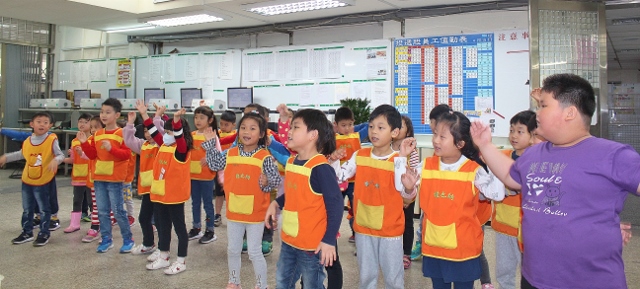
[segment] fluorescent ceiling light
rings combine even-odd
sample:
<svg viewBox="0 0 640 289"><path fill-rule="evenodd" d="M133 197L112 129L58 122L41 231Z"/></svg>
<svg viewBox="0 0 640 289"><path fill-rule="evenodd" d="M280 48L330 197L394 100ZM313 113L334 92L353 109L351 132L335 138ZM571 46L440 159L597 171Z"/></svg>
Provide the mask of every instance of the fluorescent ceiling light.
<svg viewBox="0 0 640 289"><path fill-rule="evenodd" d="M123 29L109 30L105 31L108 33L115 33L128 32L135 31L152 29L157 28L154 26L145 26L141 27L127 28Z"/></svg>
<svg viewBox="0 0 640 289"><path fill-rule="evenodd" d="M142 19L142 21L148 24L165 27L170 27L187 25L207 23L221 21L225 20L223 16L217 15L211 12L207 11L196 11L194 12L168 15Z"/></svg>
<svg viewBox="0 0 640 289"><path fill-rule="evenodd" d="M288 0L290 1L270 1L257 4L247 5L244 10L265 16L269 16L292 13L310 11L324 9L335 8L355 5L354 0L313 0L303 1L299 0L295 1Z"/></svg>

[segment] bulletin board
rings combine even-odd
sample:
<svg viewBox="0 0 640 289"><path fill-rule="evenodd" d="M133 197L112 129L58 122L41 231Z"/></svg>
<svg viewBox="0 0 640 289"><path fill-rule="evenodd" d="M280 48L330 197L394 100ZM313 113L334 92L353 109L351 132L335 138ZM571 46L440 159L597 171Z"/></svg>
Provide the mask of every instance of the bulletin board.
<svg viewBox="0 0 640 289"><path fill-rule="evenodd" d="M323 110L340 107L340 99L351 98L365 98L371 101L370 107L391 103L391 43L388 39L356 42L276 47L243 50L242 86L254 88L254 101L274 110L279 103L285 103L294 108L305 107L315 107Z"/></svg>
<svg viewBox="0 0 640 289"><path fill-rule="evenodd" d="M519 30L463 35L449 35L430 37L394 39L393 44L394 53L393 70L393 96L395 105L401 113L409 116L412 120L416 134L431 134L428 116L432 108L439 104L447 104L454 110L463 112L472 120L479 119L490 124L494 136L508 137L510 117L521 111L529 108L529 67L528 32Z"/></svg>
<svg viewBox="0 0 640 289"><path fill-rule="evenodd" d="M127 98L135 98L135 76L132 74L135 69L135 61L128 58L110 58L108 59L78 60L74 61L62 61L58 62L57 74L58 74L56 89L69 91L90 89L93 94L100 94L102 98L108 98L108 93L109 89L127 89Z"/></svg>

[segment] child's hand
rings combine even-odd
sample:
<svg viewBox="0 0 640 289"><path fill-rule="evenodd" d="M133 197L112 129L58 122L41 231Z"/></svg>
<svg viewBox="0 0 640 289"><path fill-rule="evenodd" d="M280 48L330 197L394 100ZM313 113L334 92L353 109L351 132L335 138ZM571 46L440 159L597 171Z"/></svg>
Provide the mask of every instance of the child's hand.
<svg viewBox="0 0 640 289"><path fill-rule="evenodd" d="M128 123L133 125L135 123L136 117L136 112L132 111L130 112L128 112Z"/></svg>
<svg viewBox="0 0 640 289"><path fill-rule="evenodd" d="M110 141L104 140L101 143L101 147L108 151L111 151L112 147Z"/></svg>
<svg viewBox="0 0 640 289"><path fill-rule="evenodd" d="M265 218L265 226L270 229L275 230L277 229L277 225L278 221L277 220L277 209L278 205L276 201L272 201L267 210Z"/></svg>
<svg viewBox="0 0 640 289"><path fill-rule="evenodd" d="M344 148L340 148L336 150L330 155L330 157L329 161L331 162L342 159L343 158L346 156L346 151Z"/></svg>
<svg viewBox="0 0 640 289"><path fill-rule="evenodd" d="M181 116L185 114L187 109L183 108L174 113L173 117L174 123L180 122L181 118Z"/></svg>
<svg viewBox="0 0 640 289"><path fill-rule="evenodd" d="M406 172L405 173L401 175L401 181L407 193L413 192L414 189L416 184L420 177L419 176L417 170L414 169L407 166L406 168Z"/></svg>
<svg viewBox="0 0 640 289"><path fill-rule="evenodd" d="M278 105L276 109L277 112L282 115L283 114L287 111L287 107L286 104L282 103Z"/></svg>
<svg viewBox="0 0 640 289"><path fill-rule="evenodd" d="M620 223L621 235L622 233L623 246L626 246L629 242L632 236L631 227L630 223Z"/></svg>
<svg viewBox="0 0 640 289"><path fill-rule="evenodd" d="M480 121L474 121L471 126L470 131L473 141L479 148L486 145L490 145L492 137L491 134L491 130L489 126L485 124Z"/></svg>
<svg viewBox="0 0 640 289"><path fill-rule="evenodd" d="M75 148L75 152L76 156L80 157L81 156L82 156L83 151L81 147L80 146L76 146Z"/></svg>
<svg viewBox="0 0 640 289"><path fill-rule="evenodd" d="M265 174L263 172L260 176L259 181L259 185L262 187L266 187L268 184L268 180Z"/></svg>
<svg viewBox="0 0 640 289"><path fill-rule="evenodd" d="M136 108L140 113L142 115L147 114L148 107L147 106L144 102L143 100L139 99L136 102Z"/></svg>
<svg viewBox="0 0 640 289"><path fill-rule="evenodd" d="M76 134L76 138L82 143L85 143L87 141L87 137L85 133L81 131L80 131Z"/></svg>
<svg viewBox="0 0 640 289"><path fill-rule="evenodd" d="M405 157L409 155L410 153L416 149L417 143L416 139L412 137L404 138L400 146L400 150L399 155L401 157Z"/></svg>
<svg viewBox="0 0 640 289"><path fill-rule="evenodd" d="M537 105L539 106L539 104L541 96L541 88L536 88L531 91L530 96L535 100Z"/></svg>
<svg viewBox="0 0 640 289"><path fill-rule="evenodd" d="M202 158L200 161L200 163L201 167L206 168L208 168L208 162L207 164L206 158Z"/></svg>
<svg viewBox="0 0 640 289"><path fill-rule="evenodd" d="M327 244L323 242L321 242L315 251L315 254L318 254L320 251L320 263L324 265L325 267L329 267L333 265L333 263L336 259L336 253L335 246L332 246Z"/></svg>
<svg viewBox="0 0 640 289"><path fill-rule="evenodd" d="M7 160L6 155L2 155L1 157L0 155L0 167L3 167L6 163Z"/></svg>
<svg viewBox="0 0 640 289"><path fill-rule="evenodd" d="M58 166L59 164L55 159L51 161L47 167L47 170L51 172L57 172Z"/></svg>
<svg viewBox="0 0 640 289"><path fill-rule="evenodd" d="M153 103L153 105L156 111L155 116L159 116L160 117L164 115L166 110L166 107L164 106L159 106L155 103Z"/></svg>
<svg viewBox="0 0 640 289"><path fill-rule="evenodd" d="M206 140L208 141L212 139L216 138L216 134L215 133L211 127L208 127L204 130L203 135L204 135Z"/></svg>

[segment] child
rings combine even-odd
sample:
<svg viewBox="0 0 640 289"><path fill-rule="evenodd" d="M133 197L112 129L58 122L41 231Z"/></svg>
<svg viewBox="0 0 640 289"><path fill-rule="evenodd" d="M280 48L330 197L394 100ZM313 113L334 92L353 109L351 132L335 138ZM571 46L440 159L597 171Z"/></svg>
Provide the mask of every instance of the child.
<svg viewBox="0 0 640 289"><path fill-rule="evenodd" d="M89 159L89 168L87 177L86 184L89 189L91 193L92 207L91 222L91 226L84 238L83 236L82 242L89 243L99 238L100 227L99 226L100 224L98 216L98 211L96 202L95 191L94 187L93 178L95 171L95 166L96 160ZM87 141L93 144L94 140L94 136L97 131L103 129L104 125L101 120L99 116L93 116L90 121L90 135ZM111 211L110 212L111 223L114 223L115 220Z"/></svg>
<svg viewBox="0 0 640 289"><path fill-rule="evenodd" d="M188 248L188 238L185 221L184 204L190 197L191 186L190 177L190 158L193 140L188 122L181 117L186 111L182 109L173 114L173 122L169 121L164 123L165 134L161 135L148 116L144 120L144 124L157 144L161 145L153 164L153 179L150 191L150 199L154 205L154 217L158 231L158 250L147 258L151 263L145 267L149 270L153 270L170 267L164 270L164 274L171 275L181 273L187 269L185 262ZM171 231L172 225L178 238L178 249L177 260L173 263L169 263L169 252L171 240ZM138 107L144 106L141 102ZM142 114L143 119L147 114Z"/></svg>
<svg viewBox="0 0 640 289"><path fill-rule="evenodd" d="M327 162L325 155L331 154L335 149L335 136L332 125L321 111L313 109L302 109L293 116L288 136L288 148L299 153L294 157L289 158L286 167L285 179L286 181L284 194L271 203L264 220L267 227L273 228L277 222L277 207L282 208L283 219L281 236L283 241L277 266L276 289L293 289L300 276L307 288L323 288L324 274L324 266L332 266L336 256L337 235L343 214L343 202L334 172Z"/></svg>
<svg viewBox="0 0 640 289"><path fill-rule="evenodd" d="M58 169L58 165L64 160L64 154L60 149L56 134L48 132L54 123L53 116L47 112L38 112L31 118L30 125L34 133L23 142L22 149L16 152L6 154L0 157L0 167L5 163L25 159L26 163L22 175L22 200L23 204L22 225L22 233L12 240L12 244L22 244L33 240L33 219L36 202L42 213L42 220L40 224L40 231L32 245L37 246L43 246L47 244L50 238L49 223L51 215L50 195L55 188L55 175Z"/></svg>
<svg viewBox="0 0 640 289"><path fill-rule="evenodd" d="M77 133L77 138L82 144L82 148L87 157L96 160L93 178L95 188L97 205L99 210L98 214L100 221L100 232L103 239L97 249L98 254L107 252L113 245L109 215L109 208L113 212L119 226L123 239L123 243L119 253L129 253L134 245L129 223L123 205L122 189L126 174L131 151L124 143L122 135L122 129L117 126L116 121L120 114L122 105L118 99L110 98L103 102L101 109L100 118L105 125L104 129L99 130L95 133L93 142L87 142L88 136L83 132Z"/></svg>
<svg viewBox="0 0 640 289"><path fill-rule="evenodd" d="M403 206L410 203L416 196L399 193L400 183L397 179L393 161L398 154L391 149L392 140L398 136L402 121L400 113L393 107L389 105L379 105L370 115L368 132L373 148L363 148L354 153L352 157L340 167L336 169L339 182L344 182L355 175L354 209L354 228L356 235L355 239L360 277L360 288L375 288L378 278L379 267L382 269L385 288L404 288L402 237L405 225Z"/></svg>
<svg viewBox="0 0 640 289"><path fill-rule="evenodd" d="M236 134L235 123L236 125L236 113L230 110L227 110L221 114L220 121L220 129L218 130L218 134L220 138L225 137ZM225 198L225 194L223 188L223 183L220 177L217 174L215 178L216 183L215 188L215 205L214 212L216 212L214 219L214 226L219 227L222 221L220 212L222 211L222 206L224 202ZM228 144L220 147L223 150L228 150L232 144Z"/></svg>
<svg viewBox="0 0 640 289"><path fill-rule="evenodd" d="M479 279L481 274L480 256L483 244L483 230L476 214L479 202L478 188L481 192L489 191L493 194L504 189L501 183L491 182L491 178L474 146L469 132L470 122L462 113L451 111L440 116L436 122L432 140L436 156L426 158L421 166L421 171L408 170L402 180L406 192L416 191L417 181L421 183L419 190L421 208L424 212L422 253L423 257L423 276L431 278L434 289L451 288L453 282L457 288L473 288L474 280ZM403 141L400 156L407 156L415 147L415 139L408 138ZM406 158L396 158L396 167L406 165Z"/></svg>
<svg viewBox="0 0 640 289"><path fill-rule="evenodd" d="M287 141L288 136L288 132L290 128L290 123L294 113L293 110L289 108L284 103L277 106L276 110L279 114L278 127L278 132L277 130L278 137L282 142L283 145L287 146L288 140Z"/></svg>
<svg viewBox="0 0 640 289"><path fill-rule="evenodd" d="M205 140L204 131L208 128L212 128L215 134L217 134L217 121L213 111L209 107L203 106L195 108L194 115L194 123L197 130L192 132L193 144L193 149L191 152L191 161L190 165L191 177L191 193L192 207L193 227L188 234L189 240L193 240L199 238L199 243L206 244L217 240L214 230L214 217L215 213L213 205L214 183L214 179L217 175L215 171L210 170L205 161L205 157L206 151L201 146ZM204 208L206 217L206 230L203 235L201 228L201 203ZM215 144L220 151L220 145L216 138Z"/></svg>
<svg viewBox="0 0 640 289"><path fill-rule="evenodd" d="M135 225L134 208L133 203L132 182L135 175L135 170L136 166L137 156L132 150L130 156L128 163L127 172L126 177L123 183L123 187L122 191L125 208L129 225L131 227ZM119 120L117 122L119 128L124 128L127 122Z"/></svg>
<svg viewBox="0 0 640 289"><path fill-rule="evenodd" d="M135 137L136 129L134 125L136 118L136 112L128 112L128 123L123 130L124 142L132 151L140 156L138 184L138 195L142 196L142 201L138 218L143 236L143 242L132 249L132 254L136 255L141 254L148 254L154 252L156 249L154 238L152 220L154 210L149 194L153 178L153 170L154 160L158 152L159 147L150 134L146 127L144 129L144 139ZM153 123L158 130L160 134L164 133L163 127L164 123L161 118L165 109L164 105L157 107ZM136 106L140 112L143 119L149 118L147 114L147 108L142 101L137 101Z"/></svg>
<svg viewBox="0 0 640 289"><path fill-rule="evenodd" d="M227 225L228 246L227 250L229 271L228 289L240 288L240 276L242 240L246 231L249 257L253 264L257 284L256 288L262 289L267 288L267 267L265 258L261 253L261 242L264 226L263 222L270 199L270 192L279 185L280 181L275 162L265 147L267 140L267 124L265 119L256 113L246 113L240 121L238 136L238 146L230 149L224 155L215 146L215 134L211 128L207 129L206 135L207 141L202 145L207 151L206 159L210 169L216 171L224 169L226 178L225 182L227 209L226 214L228 221Z"/></svg>
<svg viewBox="0 0 640 289"><path fill-rule="evenodd" d="M80 230L80 222L82 215L82 205L88 191L90 195L90 190L86 185L89 168L89 160L84 154L77 138L74 138L71 143L71 149L69 149L69 158L65 158L64 162L68 164L73 164L71 176L71 181L73 188L73 204L70 223L68 227L63 231L66 233L71 233ZM86 113L82 113L78 119L78 129L86 134L90 134L90 123L92 116Z"/></svg>
<svg viewBox="0 0 640 289"><path fill-rule="evenodd" d="M515 190L521 190L523 214L521 227L524 247L521 288L627 288L622 252L623 241L621 236L619 214L629 191L640 195L640 155L629 146L591 136L589 132L590 122L596 107L594 91L589 82L576 75L568 74L555 74L544 79L537 117L537 132L548 141L528 148L515 162L497 150L491 143L490 127L475 122L472 131L474 139L495 175L507 186Z"/></svg>

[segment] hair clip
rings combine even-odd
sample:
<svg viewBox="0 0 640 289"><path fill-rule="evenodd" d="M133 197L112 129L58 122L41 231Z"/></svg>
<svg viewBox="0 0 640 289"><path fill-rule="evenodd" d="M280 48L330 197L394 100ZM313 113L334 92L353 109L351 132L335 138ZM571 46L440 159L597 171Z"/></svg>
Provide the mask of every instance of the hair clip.
<svg viewBox="0 0 640 289"><path fill-rule="evenodd" d="M453 114L455 112L453 110L449 110L449 114Z"/></svg>

